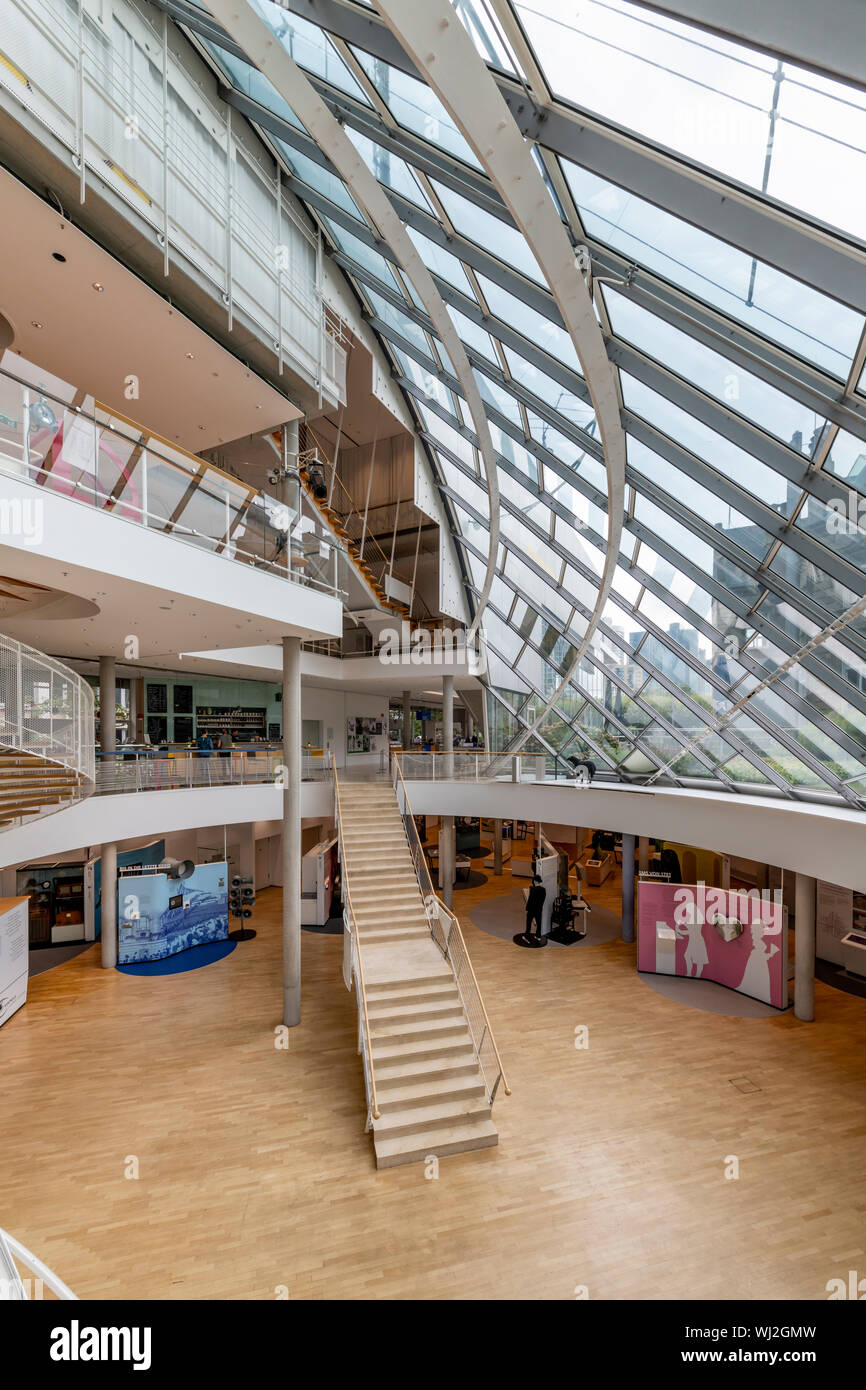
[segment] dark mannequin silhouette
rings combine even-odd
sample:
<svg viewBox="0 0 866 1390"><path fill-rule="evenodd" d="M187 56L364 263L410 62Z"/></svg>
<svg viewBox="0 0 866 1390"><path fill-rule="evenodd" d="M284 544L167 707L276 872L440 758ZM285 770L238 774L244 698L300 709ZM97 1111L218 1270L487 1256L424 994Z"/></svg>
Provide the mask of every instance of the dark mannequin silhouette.
<svg viewBox="0 0 866 1390"><path fill-rule="evenodd" d="M535 875L532 881L532 885L529 890L526 906L526 935L531 937L533 921L536 926L536 936L540 938L541 934L541 919L542 911L546 898L546 890L542 885L540 877Z"/></svg>

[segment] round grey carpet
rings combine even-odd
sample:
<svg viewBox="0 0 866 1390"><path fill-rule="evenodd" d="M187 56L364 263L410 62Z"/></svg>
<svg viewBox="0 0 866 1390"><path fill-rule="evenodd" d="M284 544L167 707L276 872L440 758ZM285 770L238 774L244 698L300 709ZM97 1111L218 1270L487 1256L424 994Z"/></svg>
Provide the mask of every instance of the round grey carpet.
<svg viewBox="0 0 866 1390"><path fill-rule="evenodd" d="M638 972L639 979L658 993L676 1003L721 1016L745 1018L766 1018L776 1016L785 1011L708 980Z"/></svg>
<svg viewBox="0 0 866 1390"><path fill-rule="evenodd" d="M473 924L489 934L512 943L514 935L525 929L525 907L521 886L513 888L511 893L499 898L486 900L472 908L469 915ZM604 907L594 906L591 912L585 914L587 933L583 940L571 946L563 946L551 940L548 945L559 949L572 950L605 943L619 937L621 930L621 918Z"/></svg>
<svg viewBox="0 0 866 1390"><path fill-rule="evenodd" d="M471 869L466 878L458 877L453 886L454 891L472 888L477 888L487 882L487 875L477 870Z"/></svg>

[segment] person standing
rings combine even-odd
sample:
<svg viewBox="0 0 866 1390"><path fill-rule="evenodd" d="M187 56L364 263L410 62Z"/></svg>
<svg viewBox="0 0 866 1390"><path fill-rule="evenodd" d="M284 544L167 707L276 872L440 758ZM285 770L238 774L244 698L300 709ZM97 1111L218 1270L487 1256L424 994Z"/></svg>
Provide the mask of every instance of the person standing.
<svg viewBox="0 0 866 1390"><path fill-rule="evenodd" d="M526 905L526 926L525 935L528 937L532 936L532 926L534 922L536 926L535 936L541 938L541 920L543 907L546 899L546 890L542 884L541 878L536 873L533 877L531 886L528 893Z"/></svg>

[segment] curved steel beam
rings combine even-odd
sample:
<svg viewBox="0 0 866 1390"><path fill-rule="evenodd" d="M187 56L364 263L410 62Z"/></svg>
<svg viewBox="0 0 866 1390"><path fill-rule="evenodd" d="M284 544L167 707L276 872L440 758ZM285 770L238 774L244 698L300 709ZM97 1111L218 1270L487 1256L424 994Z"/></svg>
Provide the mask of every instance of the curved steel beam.
<svg viewBox="0 0 866 1390"><path fill-rule="evenodd" d="M207 0L208 7L254 66L270 81L331 161L385 243L389 245L418 294L450 358L466 398L478 440L487 482L490 508L487 570L477 611L466 635L470 641L478 628L494 580L499 539L499 489L495 454L482 398L458 333L430 274L383 189L311 83L248 0Z"/></svg>
<svg viewBox="0 0 866 1390"><path fill-rule="evenodd" d="M510 752L517 752L537 730L577 669L598 624L607 601L619 555L624 506L626 443L621 421L616 369L610 361L588 287L576 262L574 249L532 156L531 147L521 135L487 67L448 0L374 0L381 15L443 103L492 180L545 277L573 343L591 397L604 450L608 491L608 533L605 557L596 603L572 662L556 690Z"/></svg>

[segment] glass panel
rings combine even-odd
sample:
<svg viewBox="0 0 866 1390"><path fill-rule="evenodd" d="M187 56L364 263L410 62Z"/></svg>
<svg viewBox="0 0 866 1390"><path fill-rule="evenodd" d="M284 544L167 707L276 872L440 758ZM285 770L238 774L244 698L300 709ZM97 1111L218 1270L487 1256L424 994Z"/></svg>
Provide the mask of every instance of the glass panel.
<svg viewBox="0 0 866 1390"><path fill-rule="evenodd" d="M590 402L555 381L506 345L504 351L511 376L525 388L577 427L598 437L594 411Z"/></svg>
<svg viewBox="0 0 866 1390"><path fill-rule="evenodd" d="M522 234L515 228L438 182L434 182L435 193L456 231L518 271L542 284L547 283Z"/></svg>
<svg viewBox="0 0 866 1390"><path fill-rule="evenodd" d="M760 560L766 555L771 538L758 526L733 508L728 502L718 497L635 439L629 436L627 440L628 463L687 507L698 517Z"/></svg>
<svg viewBox="0 0 866 1390"><path fill-rule="evenodd" d="M464 162L477 168L481 167L443 105L427 85L359 49L353 49L355 56L397 122L401 125Z"/></svg>
<svg viewBox="0 0 866 1390"><path fill-rule="evenodd" d="M363 223L364 218L341 178L327 170L310 158L296 150L291 146L280 140L275 140L275 144L280 149L289 165L301 181L322 194L332 202L350 213Z"/></svg>
<svg viewBox="0 0 866 1390"><path fill-rule="evenodd" d="M424 330L416 323L387 300L365 285L362 290L369 301L376 316L392 327L396 333L415 345L426 357L431 355L430 343Z"/></svg>
<svg viewBox="0 0 866 1390"><path fill-rule="evenodd" d="M624 402L628 408L724 476L729 478L785 517L790 516L801 494L799 488L699 420L629 374L621 370L620 379Z"/></svg>
<svg viewBox="0 0 866 1390"><path fill-rule="evenodd" d="M824 466L827 471L845 480L849 487L857 489L861 493L866 492L866 442L840 429L835 438Z"/></svg>
<svg viewBox="0 0 866 1390"><path fill-rule="evenodd" d="M580 365L570 335L563 329L510 293L479 274L478 279L480 287L492 314L522 334L557 361L569 366L579 373Z"/></svg>
<svg viewBox="0 0 866 1390"><path fill-rule="evenodd" d="M340 226L325 218L323 221L335 243L347 256L391 288L400 292L400 287L388 262L370 246Z"/></svg>
<svg viewBox="0 0 866 1390"><path fill-rule="evenodd" d="M866 182L866 97L858 91L707 32L627 4L625 0L586 0L577 8L571 0L547 0L542 12L526 2L515 6L552 88L556 93L689 158L854 233L862 231L862 207L857 192Z"/></svg>
<svg viewBox="0 0 866 1390"><path fill-rule="evenodd" d="M596 238L704 300L768 338L782 344L843 380L847 377L864 322L858 313L681 219L563 159L563 167L588 235Z"/></svg>
<svg viewBox="0 0 866 1390"><path fill-rule="evenodd" d="M280 96L267 78L246 61L206 40L202 40L205 46L212 54L229 77L234 87L267 110L281 117L297 128L303 130L302 124L285 100Z"/></svg>
<svg viewBox="0 0 866 1390"><path fill-rule="evenodd" d="M475 299L474 293L461 263L455 256L437 245L412 227L406 227L407 232L428 269L435 275L445 280L471 299Z"/></svg>
<svg viewBox="0 0 866 1390"><path fill-rule="evenodd" d="M344 128L347 135L379 182L392 189L427 211L433 212L430 203L409 165L397 156L347 124Z"/></svg>
<svg viewBox="0 0 866 1390"><path fill-rule="evenodd" d="M283 8L272 0L255 0L256 7L274 34L297 64L368 106L368 99L325 33L319 26Z"/></svg>
<svg viewBox="0 0 866 1390"><path fill-rule="evenodd" d="M799 453L811 456L825 422L821 416L739 367L732 362L606 286L604 293L614 332L672 370L685 380L773 434Z"/></svg>
<svg viewBox="0 0 866 1390"><path fill-rule="evenodd" d="M745 603L752 604L761 593L761 586L726 556L715 551L712 547L654 504L638 494L635 500L635 515L638 521L643 522L670 546L706 572Z"/></svg>

